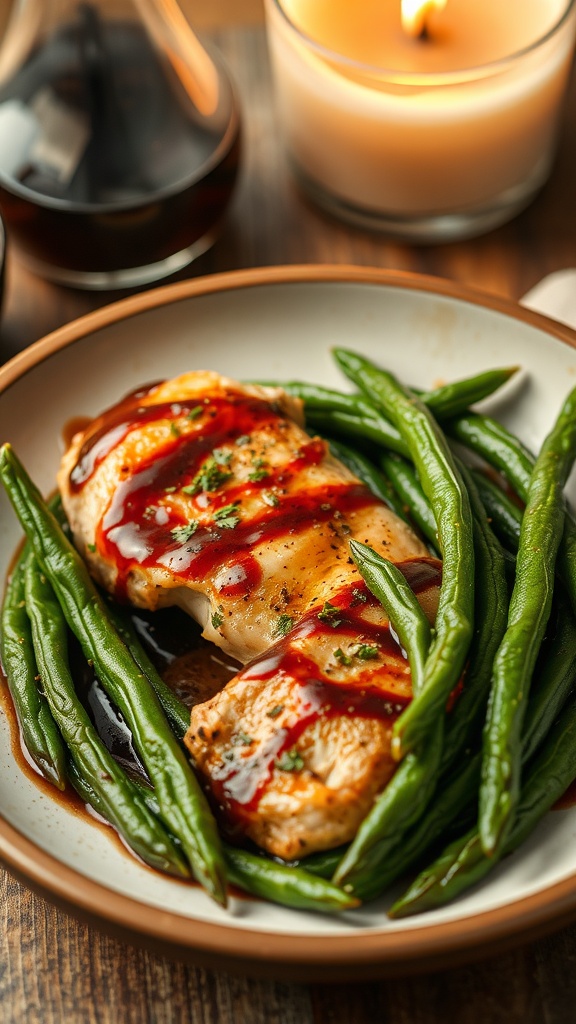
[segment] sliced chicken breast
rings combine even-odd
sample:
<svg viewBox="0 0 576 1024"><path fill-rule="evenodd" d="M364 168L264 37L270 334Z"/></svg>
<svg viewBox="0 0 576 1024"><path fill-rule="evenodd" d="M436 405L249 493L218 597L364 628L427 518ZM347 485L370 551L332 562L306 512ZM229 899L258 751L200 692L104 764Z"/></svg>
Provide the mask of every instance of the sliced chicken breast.
<svg viewBox="0 0 576 1024"><path fill-rule="evenodd" d="M207 371L191 373L131 394L76 435L62 461L58 481L75 540L96 579L119 599L150 609L177 604L201 623L205 636L246 667L213 698L193 709L186 742L228 829L248 836L268 851L288 859L347 841L395 769L390 754L390 731L396 716L411 697L409 667L388 626L384 612L366 588L349 555L349 540L356 537L401 565L430 616L434 616L440 568L411 530L330 454L324 442L304 432L300 404L280 390L243 385Z"/></svg>

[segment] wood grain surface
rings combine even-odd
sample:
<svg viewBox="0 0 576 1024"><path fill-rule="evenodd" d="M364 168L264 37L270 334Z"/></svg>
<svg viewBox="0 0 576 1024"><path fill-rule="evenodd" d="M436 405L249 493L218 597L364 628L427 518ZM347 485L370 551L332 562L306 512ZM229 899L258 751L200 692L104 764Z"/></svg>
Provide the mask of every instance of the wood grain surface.
<svg viewBox="0 0 576 1024"><path fill-rule="evenodd" d="M233 977L170 961L104 936L52 907L3 872L0 876L0 1024L281 1024L557 1024L567 1024L576 1018L576 926L529 945L492 958L488 949L482 962L445 972L345 986L301 985ZM274 113L271 85L259 2L255 0L212 0L211 6L195 1L205 24L218 25L213 34L228 63L243 106L244 146L241 179L226 228L217 245L181 277L264 264L326 262L363 264L421 272L450 278L498 295L518 298L548 272L576 264L576 81L571 84L557 163L551 179L533 206L509 225L475 241L432 247L410 247L339 225L316 211L297 193L286 169ZM0 338L0 357L4 360L49 331L84 312L120 297L120 293L83 293L50 285L27 272L10 254ZM230 13L241 24L225 24ZM192 0L184 5L194 17Z"/></svg>

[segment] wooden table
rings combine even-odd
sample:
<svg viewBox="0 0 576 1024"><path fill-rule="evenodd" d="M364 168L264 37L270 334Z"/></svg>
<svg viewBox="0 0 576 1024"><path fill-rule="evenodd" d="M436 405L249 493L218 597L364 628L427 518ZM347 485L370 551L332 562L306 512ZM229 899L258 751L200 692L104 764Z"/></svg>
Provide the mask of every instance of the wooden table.
<svg viewBox="0 0 576 1024"><path fill-rule="evenodd" d="M573 1019L576 1002L576 927L568 928L529 946L454 971L356 986L299 985L235 978L168 961L95 932L41 901L5 873L0 873L0 1024L54 1024L96 1021L100 1024L308 1024L433 1024L444 1022L501 1024L563 1024ZM571 87L558 160L552 178L534 205L514 222L478 240L439 247L410 247L332 223L299 197L287 173L274 120L264 34L259 24L259 0L245 0L237 7L253 23L220 27L214 33L238 86L244 112L245 147L241 179L226 229L216 246L187 272L189 276L264 264L320 262L354 263L420 272L450 278L498 295L518 298L548 272L576 264L576 132L576 79ZM0 357L5 360L52 329L89 310L120 296L111 293L89 294L53 286L29 274L10 256L0 342ZM235 9L223 0L214 10Z"/></svg>

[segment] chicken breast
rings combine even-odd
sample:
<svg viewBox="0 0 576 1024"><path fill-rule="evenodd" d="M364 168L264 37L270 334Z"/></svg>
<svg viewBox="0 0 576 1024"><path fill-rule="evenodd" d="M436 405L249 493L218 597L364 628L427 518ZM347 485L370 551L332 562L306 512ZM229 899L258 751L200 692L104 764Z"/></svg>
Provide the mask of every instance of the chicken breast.
<svg viewBox="0 0 576 1024"><path fill-rule="evenodd" d="M243 385L203 370L132 393L75 436L61 463L58 482L75 541L96 579L118 598L151 609L177 604L201 623L204 635L245 666L214 698L193 708L186 744L229 830L247 835L266 850L288 859L348 841L394 769L390 753L390 731L395 718L411 697L409 668L378 603L367 590L350 557L349 540L355 537L400 564L432 620L441 569L412 531L330 454L325 442L304 432L300 404L280 390Z"/></svg>

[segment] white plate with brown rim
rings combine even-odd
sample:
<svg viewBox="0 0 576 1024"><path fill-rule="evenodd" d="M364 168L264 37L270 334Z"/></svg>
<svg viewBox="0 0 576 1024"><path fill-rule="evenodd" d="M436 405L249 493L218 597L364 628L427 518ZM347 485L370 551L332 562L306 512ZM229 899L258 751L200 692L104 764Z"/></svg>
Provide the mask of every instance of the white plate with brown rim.
<svg viewBox="0 0 576 1024"><path fill-rule="evenodd" d="M351 346L386 365L409 384L426 388L494 366L520 364L523 372L485 406L536 449L576 378L576 332L505 300L487 297L445 281L367 268L318 266L295 266L234 272L166 286L117 302L62 328L18 355L0 370L0 441L10 441L42 491L51 492L63 445L63 429L73 418L95 415L139 385L194 369L212 369L239 379L298 378L346 387L329 353L333 345ZM58 905L108 931L171 956L232 970L290 978L347 980L447 966L538 935L576 918L576 807L550 812L526 844L475 888L441 910L397 922L385 915L394 894L336 918L282 908L253 899L233 899L227 911L217 906L196 886L182 884L145 868L87 816L58 799L23 766L13 722L4 699L0 714L0 860L24 883ZM4 494L0 494L0 570L4 578L22 534Z"/></svg>

